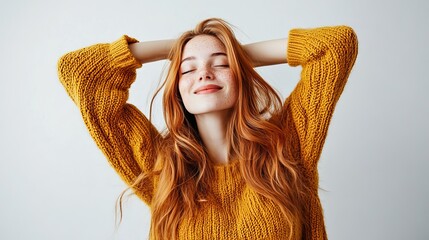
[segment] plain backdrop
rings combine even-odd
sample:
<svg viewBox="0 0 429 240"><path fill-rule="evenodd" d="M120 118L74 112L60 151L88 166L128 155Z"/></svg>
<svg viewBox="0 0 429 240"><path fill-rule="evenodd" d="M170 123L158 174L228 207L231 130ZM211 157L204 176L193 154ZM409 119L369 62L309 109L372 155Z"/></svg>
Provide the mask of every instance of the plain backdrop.
<svg viewBox="0 0 429 240"><path fill-rule="evenodd" d="M429 10L427 1L366 0L358 1L335 0L293 1L228 0L208 1L179 0L175 1L145 0L113 1L109 0L37 1L24 0L8 1L2 0L0 11L0 65L1 69L0 102L0 240L38 239L60 239L64 240L87 239L147 239L150 220L150 210L134 196L124 204L124 222L115 230L115 201L125 186L110 166L87 132L79 112L58 81L56 66L58 58L66 52L97 43L114 41L125 33L142 41L177 37L180 33L193 27L198 22L209 17L221 17L236 26L236 34L242 43L286 37L291 28L306 28L330 25L349 25L355 29L359 40L359 55L344 92L336 108L320 163L320 194L324 210L328 235L333 240L429 239L429 182L427 176L429 172L428 81L429 31L427 14ZM160 78L165 61L143 65L131 90L130 101L148 114L148 102ZM286 64L257 69L285 98L298 81L300 68L291 68ZM158 128L162 128L163 124L159 103L154 114Z"/></svg>

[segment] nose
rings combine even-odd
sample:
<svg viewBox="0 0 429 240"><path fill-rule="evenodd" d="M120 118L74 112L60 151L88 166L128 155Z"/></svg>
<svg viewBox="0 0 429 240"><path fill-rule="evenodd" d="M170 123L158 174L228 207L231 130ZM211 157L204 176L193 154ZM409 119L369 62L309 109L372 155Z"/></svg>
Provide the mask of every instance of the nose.
<svg viewBox="0 0 429 240"><path fill-rule="evenodd" d="M207 69L202 69L199 73L199 78L200 82L202 80L211 80L213 79L213 75L212 72Z"/></svg>

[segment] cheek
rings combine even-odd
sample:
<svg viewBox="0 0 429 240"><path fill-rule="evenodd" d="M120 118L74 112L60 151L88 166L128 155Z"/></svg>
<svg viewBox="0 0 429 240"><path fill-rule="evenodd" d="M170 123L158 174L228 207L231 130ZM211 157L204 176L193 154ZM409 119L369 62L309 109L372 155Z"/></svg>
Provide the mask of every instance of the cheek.
<svg viewBox="0 0 429 240"><path fill-rule="evenodd" d="M186 96L187 91L190 87L190 81L186 79L182 78L179 81L178 85L179 91L179 92L183 99L183 96Z"/></svg>
<svg viewBox="0 0 429 240"><path fill-rule="evenodd" d="M235 104L237 101L239 93L239 88L237 80L234 77L232 73L227 73L224 77L225 80L227 85L228 85L228 94L225 99L228 104Z"/></svg>
<svg viewBox="0 0 429 240"><path fill-rule="evenodd" d="M230 92L231 90L233 94L234 93L238 94L238 85L237 81L234 77L232 73L227 73L224 77L225 80L226 78L226 81L230 89Z"/></svg>

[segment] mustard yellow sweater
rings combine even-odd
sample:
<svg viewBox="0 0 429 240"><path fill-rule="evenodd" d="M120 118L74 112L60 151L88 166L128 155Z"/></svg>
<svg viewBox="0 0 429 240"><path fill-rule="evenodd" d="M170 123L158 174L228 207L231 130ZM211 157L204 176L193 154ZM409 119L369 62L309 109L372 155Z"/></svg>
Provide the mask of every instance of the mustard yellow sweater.
<svg viewBox="0 0 429 240"><path fill-rule="evenodd" d="M128 44L137 40L124 36L111 44L98 44L66 54L58 62L59 77L67 92L79 108L88 130L113 167L128 185L142 172L150 171L154 165L153 146L148 137L150 132L157 134L157 130L137 108L127 102L128 90L136 77L136 71L141 65L129 51ZM295 155L302 162L304 174L311 184L312 193L309 199L311 228L305 233L300 232L301 226L294 226L295 231L294 239L327 239L321 206L318 194L318 178L317 165L327 133L329 123L336 104L342 92L357 55L357 38L352 29L344 26L310 29L294 29L290 31L288 41L287 59L290 66L302 66L301 79L285 102L283 108L288 120L284 127L289 128L286 132L293 133ZM215 177L212 182L210 190L218 203L207 202L195 218L182 220L178 230L180 239L192 240L213 239L286 239L290 230L284 220L278 207L271 201L259 195L247 185L240 173L238 161L234 161L228 165L215 167ZM153 193L157 186L150 180L142 190L135 193L150 207Z"/></svg>

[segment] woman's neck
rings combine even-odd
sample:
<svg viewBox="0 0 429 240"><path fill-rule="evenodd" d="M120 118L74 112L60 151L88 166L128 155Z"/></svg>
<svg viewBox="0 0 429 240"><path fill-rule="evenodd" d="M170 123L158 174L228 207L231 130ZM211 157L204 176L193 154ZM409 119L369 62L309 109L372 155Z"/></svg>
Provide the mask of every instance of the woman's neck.
<svg viewBox="0 0 429 240"><path fill-rule="evenodd" d="M226 132L227 124L229 120L230 116L230 111L222 111L224 112L208 113L196 115L195 116L198 128L199 134L208 152L209 158L216 164L226 164L229 162L228 155L229 148L228 145L228 141L226 137Z"/></svg>

